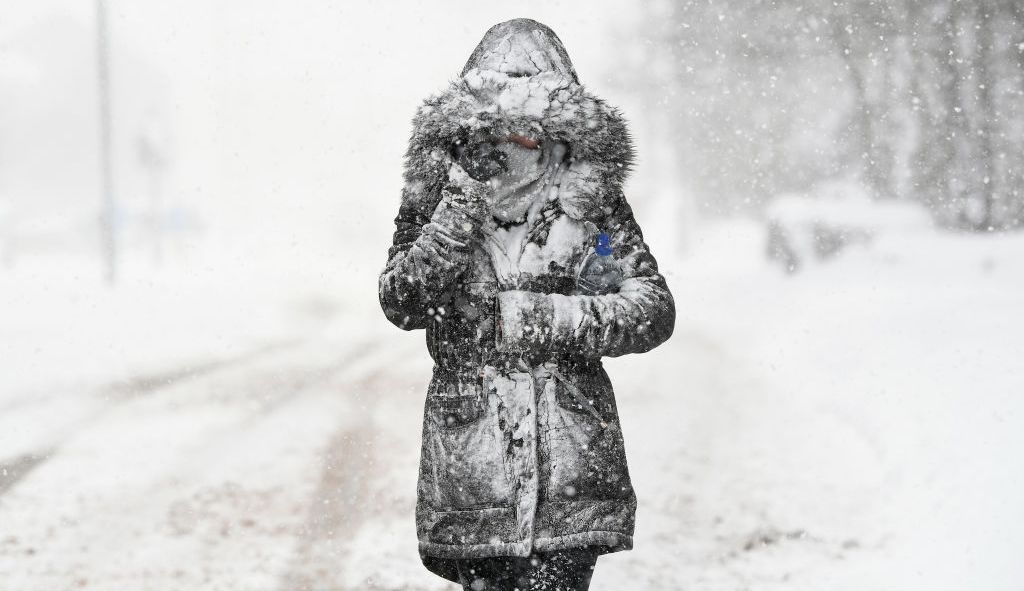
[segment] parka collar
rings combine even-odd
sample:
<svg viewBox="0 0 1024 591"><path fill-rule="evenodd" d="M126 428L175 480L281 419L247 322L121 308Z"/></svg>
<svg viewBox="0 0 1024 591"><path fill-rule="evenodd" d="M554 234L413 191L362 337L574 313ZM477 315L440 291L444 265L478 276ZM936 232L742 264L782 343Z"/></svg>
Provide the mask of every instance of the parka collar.
<svg viewBox="0 0 1024 591"><path fill-rule="evenodd" d="M493 26L485 35L467 62L460 77L449 82L447 88L426 98L414 117L414 128L408 154L407 174L430 170L430 174L445 175L452 162L450 145L480 132L502 137L513 134L566 142L569 146L568 166L558 198L562 210L575 219L597 221L612 210L634 161L633 142L622 113L592 94L580 83L567 53L555 34L543 24L527 19L516 19Z"/></svg>

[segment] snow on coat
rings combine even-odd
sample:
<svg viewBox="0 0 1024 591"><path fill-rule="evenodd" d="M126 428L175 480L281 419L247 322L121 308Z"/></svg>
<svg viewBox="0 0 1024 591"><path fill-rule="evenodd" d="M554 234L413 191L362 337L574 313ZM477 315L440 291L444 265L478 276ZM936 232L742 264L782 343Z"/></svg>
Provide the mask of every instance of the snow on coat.
<svg viewBox="0 0 1024 591"><path fill-rule="evenodd" d="M439 575L457 582L453 559L493 556L527 556L532 552L593 545L608 553L632 548L636 499L630 480L613 387L600 359L648 351L670 338L675 323L675 304L621 189L634 157L632 141L621 113L583 88L562 44L548 27L528 19L515 19L491 27L473 53L458 79L425 100L416 113L405 163L404 186L391 249L379 280L380 303L388 319L403 330L426 329L426 345L435 364L424 407L416 515L420 555L426 567ZM464 175L453 159L452 145L482 131L498 138L515 134L569 145L563 172L520 241L513 283L504 272L499 279L486 244L490 212L471 196L487 186ZM582 296L576 289L576 277L599 232L607 233L624 277L615 293Z"/></svg>

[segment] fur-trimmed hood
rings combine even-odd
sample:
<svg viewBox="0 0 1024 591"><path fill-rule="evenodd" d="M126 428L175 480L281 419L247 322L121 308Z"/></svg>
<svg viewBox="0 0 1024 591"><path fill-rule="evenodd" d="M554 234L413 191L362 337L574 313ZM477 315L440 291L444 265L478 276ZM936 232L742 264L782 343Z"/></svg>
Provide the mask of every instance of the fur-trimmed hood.
<svg viewBox="0 0 1024 591"><path fill-rule="evenodd" d="M485 133L500 137L515 134L546 140L564 141L569 147L567 166L558 194L558 202L564 212L577 220L596 220L611 211L634 161L634 146L626 123L619 110L592 94L580 83L566 51L558 37L545 25L530 19L513 19L494 26L487 31L467 62L459 78L449 82L447 89L426 98L415 114L412 134L406 156L405 181L421 190L407 192L407 198L421 199L418 209L428 216L440 198L440 188L453 161L451 147L457 140L465 140L475 133Z"/></svg>

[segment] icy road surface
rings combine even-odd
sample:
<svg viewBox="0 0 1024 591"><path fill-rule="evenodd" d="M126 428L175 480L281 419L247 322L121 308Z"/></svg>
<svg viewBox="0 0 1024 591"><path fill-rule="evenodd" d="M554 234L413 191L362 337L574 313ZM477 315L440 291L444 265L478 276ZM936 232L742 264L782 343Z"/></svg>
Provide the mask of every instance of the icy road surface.
<svg viewBox="0 0 1024 591"><path fill-rule="evenodd" d="M674 337L652 353L604 360L616 388L639 509L634 550L600 558L592 588L599 591L630 589L851 589L1019 589L1024 573L1019 554L1024 544L1024 321L1021 242L1001 243L947 237L934 243L857 253L794 278L775 270L713 256L666 267L680 313ZM204 362L146 361L147 370L114 379L71 380L88 367L32 375L3 389L0 406L0 588L22 591L77 589L218 590L454 590L421 567L416 552L413 512L423 398L431 368L420 331L406 334L388 324L369 299L355 324L343 311L331 329L257 340ZM738 251L737 240L757 241L739 227L704 237L706 252Z"/></svg>

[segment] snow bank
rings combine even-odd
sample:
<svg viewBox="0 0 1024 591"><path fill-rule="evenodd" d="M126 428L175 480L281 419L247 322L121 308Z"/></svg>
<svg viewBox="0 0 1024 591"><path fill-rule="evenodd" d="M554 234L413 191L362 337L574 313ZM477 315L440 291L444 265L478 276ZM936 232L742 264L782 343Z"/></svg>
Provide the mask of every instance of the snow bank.
<svg viewBox="0 0 1024 591"><path fill-rule="evenodd" d="M787 277L763 265L760 249L767 231L758 222L730 222L710 226L696 238L695 256L668 265L666 273L677 302L679 320L671 347L634 358L606 361L618 389L641 508L635 554L609 559L594 588L817 589L903 588L928 589L1015 589L1024 576L1017 550L1024 542L1024 476L1016 467L1024 463L1024 365L1024 315L1018 301L1024 290L1024 236L959 235L930 231L879 234L876 239L800 275ZM634 382L633 375L660 376Z"/></svg>
<svg viewBox="0 0 1024 591"><path fill-rule="evenodd" d="M883 235L914 235L933 232L934 225L927 211L919 204L905 201L877 201L870 199L862 188L844 182L825 183L809 194L783 194L772 200L765 211L769 231L767 247L769 257L780 261L789 272L826 260L850 246L864 245Z"/></svg>

